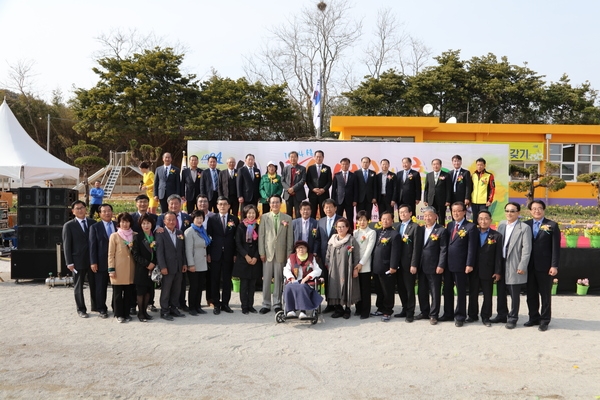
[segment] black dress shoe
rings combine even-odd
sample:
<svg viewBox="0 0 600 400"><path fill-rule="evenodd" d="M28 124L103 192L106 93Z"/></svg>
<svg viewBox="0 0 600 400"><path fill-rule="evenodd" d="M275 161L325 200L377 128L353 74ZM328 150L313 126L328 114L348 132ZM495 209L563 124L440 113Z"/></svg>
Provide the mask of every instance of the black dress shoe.
<svg viewBox="0 0 600 400"><path fill-rule="evenodd" d="M508 329L514 329L516 327L516 323L512 322L507 322L505 326L507 330Z"/></svg>
<svg viewBox="0 0 600 400"><path fill-rule="evenodd" d="M405 322L410 323L412 323L414 321L414 317L406 317L405 320Z"/></svg>
<svg viewBox="0 0 600 400"><path fill-rule="evenodd" d="M107 319L108 317L108 316L107 312L101 312L99 316L99 317L103 319Z"/></svg>
<svg viewBox="0 0 600 400"><path fill-rule="evenodd" d="M325 314L325 313L329 313L335 311L335 307L331 305L327 305L325 309L324 309L322 313Z"/></svg>
<svg viewBox="0 0 600 400"><path fill-rule="evenodd" d="M189 314L193 316L197 316L198 314L196 310L191 310L190 309Z"/></svg>
<svg viewBox="0 0 600 400"><path fill-rule="evenodd" d="M417 315L413 318L416 320L421 320L429 318L425 315L421 313Z"/></svg>
<svg viewBox="0 0 600 400"><path fill-rule="evenodd" d="M80 311L78 311L78 316L82 318L88 318L89 316L86 312Z"/></svg>
<svg viewBox="0 0 600 400"><path fill-rule="evenodd" d="M251 307L247 310L251 313L257 313L257 310L253 307Z"/></svg>
<svg viewBox="0 0 600 400"><path fill-rule="evenodd" d="M548 330L548 324L540 324L538 328L538 330L543 332Z"/></svg>
<svg viewBox="0 0 600 400"><path fill-rule="evenodd" d="M173 321L174 319L171 315L167 314L161 314L161 318L166 320L169 321Z"/></svg>
<svg viewBox="0 0 600 400"><path fill-rule="evenodd" d="M447 321L453 321L454 319L454 318L449 316L443 315L443 316L438 318L438 321L442 322Z"/></svg>
<svg viewBox="0 0 600 400"><path fill-rule="evenodd" d="M222 307L221 305L221 310L227 313L231 313L235 312L228 306L224 305Z"/></svg>
<svg viewBox="0 0 600 400"><path fill-rule="evenodd" d="M196 309L196 312L199 314L206 314L207 312L203 309L200 307Z"/></svg>
<svg viewBox="0 0 600 400"><path fill-rule="evenodd" d="M528 320L528 321L524 323L525 328L526 327L530 327L538 325L540 325L540 323L541 322L537 321Z"/></svg>
<svg viewBox="0 0 600 400"><path fill-rule="evenodd" d="M149 305L147 309L152 312L156 312L159 310L153 305Z"/></svg>
<svg viewBox="0 0 600 400"><path fill-rule="evenodd" d="M343 318L345 319L349 319L351 316L351 311L350 309L346 309L345 311L344 309Z"/></svg>
<svg viewBox="0 0 600 400"><path fill-rule="evenodd" d="M403 309L398 315L397 313L398 317L399 318L405 318L407 315L406 311ZM393 316L396 317L396 315Z"/></svg>
<svg viewBox="0 0 600 400"><path fill-rule="evenodd" d="M145 317L145 316L138 315L138 318L140 322L148 322L148 321Z"/></svg>
<svg viewBox="0 0 600 400"><path fill-rule="evenodd" d="M464 325L464 321L460 321L459 320L455 321L455 326L458 327L462 327Z"/></svg>
<svg viewBox="0 0 600 400"><path fill-rule="evenodd" d="M129 315L125 317L125 320L129 322L133 321L132 320L132 317Z"/></svg>
<svg viewBox="0 0 600 400"><path fill-rule="evenodd" d="M506 318L494 317L489 320L489 322L494 323L506 323L507 321L507 319Z"/></svg>
<svg viewBox="0 0 600 400"><path fill-rule="evenodd" d="M247 309L242 309L242 314L247 315L249 314L249 310Z"/></svg>
<svg viewBox="0 0 600 400"><path fill-rule="evenodd" d="M176 313L178 314L172 313L171 313L174 317L181 318L185 318L186 316L185 314L181 313Z"/></svg>
<svg viewBox="0 0 600 400"><path fill-rule="evenodd" d="M331 316L331 318L339 318L344 316L344 312L339 310L335 310Z"/></svg>
<svg viewBox="0 0 600 400"><path fill-rule="evenodd" d="M182 307L181 306L182 311L188 312L189 311L189 307L185 305Z"/></svg>
<svg viewBox="0 0 600 400"><path fill-rule="evenodd" d="M371 316L367 315L361 315L360 317L361 321L363 319L367 319Z"/></svg>
<svg viewBox="0 0 600 400"><path fill-rule="evenodd" d="M183 315L180 311L176 309L172 309L170 312L171 315L175 317L181 317L179 316Z"/></svg>
<svg viewBox="0 0 600 400"><path fill-rule="evenodd" d="M490 320L482 320L483 325L487 327L491 327L492 324L491 324Z"/></svg>
<svg viewBox="0 0 600 400"><path fill-rule="evenodd" d="M280 307L276 307L274 310L274 312L278 313L279 312L284 310Z"/></svg>
<svg viewBox="0 0 600 400"><path fill-rule="evenodd" d="M149 314L145 313L144 316L145 314L145 319L149 320L147 321L153 320L154 317L150 316Z"/></svg>
<svg viewBox="0 0 600 400"><path fill-rule="evenodd" d="M215 315L219 315L220 313L220 308L217 306L216 305L213 309L213 314Z"/></svg>
<svg viewBox="0 0 600 400"><path fill-rule="evenodd" d="M136 307L131 307L129 311L130 313L130 315L134 315L138 312L136 312Z"/></svg>
<svg viewBox="0 0 600 400"><path fill-rule="evenodd" d="M259 313L263 315L269 313L271 310L268 308L264 307L260 309Z"/></svg>
<svg viewBox="0 0 600 400"><path fill-rule="evenodd" d="M436 325L438 323L438 319L437 319L433 317L431 318L430 319L430 324L432 325Z"/></svg>
<svg viewBox="0 0 600 400"><path fill-rule="evenodd" d="M478 321L478 318L467 317L465 321L468 323L470 323Z"/></svg>

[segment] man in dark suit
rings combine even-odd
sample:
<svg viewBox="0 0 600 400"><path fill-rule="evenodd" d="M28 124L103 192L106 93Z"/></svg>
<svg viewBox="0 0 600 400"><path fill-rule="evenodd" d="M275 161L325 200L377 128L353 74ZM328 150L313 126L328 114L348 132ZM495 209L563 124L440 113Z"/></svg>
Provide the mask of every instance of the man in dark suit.
<svg viewBox="0 0 600 400"><path fill-rule="evenodd" d="M357 200L356 211L365 211L369 220L372 218L372 209L374 204L377 204L377 189L376 172L369 168L371 164L371 160L368 156L361 159L361 170L354 172L357 179ZM348 219L352 222L354 220Z"/></svg>
<svg viewBox="0 0 600 400"><path fill-rule="evenodd" d="M292 223L294 237L293 242L302 241L307 242L309 246L308 251L316 257L321 253L320 246L321 246L317 219L311 218L311 207L309 201L303 201L300 205L300 217L293 220Z"/></svg>
<svg viewBox="0 0 600 400"><path fill-rule="evenodd" d="M386 211L394 212L395 201L396 197L397 177L395 173L389 170L389 160L383 158L380 163L382 172L377 174L376 181L377 186L376 191L377 202L380 214ZM409 210L413 210L412 209L409 205Z"/></svg>
<svg viewBox="0 0 600 400"><path fill-rule="evenodd" d="M452 179L451 198L451 203L462 202L468 207L470 203L472 188L472 178L470 172L462 167L462 158L459 154L452 156L452 161L454 169L448 172Z"/></svg>
<svg viewBox="0 0 600 400"><path fill-rule="evenodd" d="M343 158L340 162L342 170L334 175L332 186L331 197L337 204L336 212L341 218L346 212L346 217L350 222L354 221L354 207L357 206L358 192L358 183L355 174L349 171L350 161L348 158Z"/></svg>
<svg viewBox="0 0 600 400"><path fill-rule="evenodd" d="M307 198L305 190L306 174L306 168L298 163L298 153L292 150L289 154L289 165L284 166L282 173L283 198L286 202L286 211L288 215L293 217L293 212L295 209L295 215L297 219L300 214L300 207L302 202Z"/></svg>
<svg viewBox="0 0 600 400"><path fill-rule="evenodd" d="M478 247L478 242L479 236L476 227L476 225L466 220L466 208L465 204L461 202L453 203L451 209L453 221L449 223L447 228L449 236L447 269L450 273L444 272L444 315L440 320L450 320L454 317L456 327L462 327L465 321L472 322L478 320L478 310L476 306L473 314L467 320L466 298L466 294L469 281L469 276L478 276L478 271L474 271ZM454 311L454 284L456 285L457 291L457 306ZM472 295L478 295L478 290Z"/></svg>
<svg viewBox="0 0 600 400"><path fill-rule="evenodd" d="M72 203L71 208L75 218L64 224L62 232L63 248L64 254L68 269L72 272L74 284L74 293L78 315L83 318L88 318L87 310L84 297L83 288L86 275L89 283L91 306L91 311L96 311L95 286L95 281L90 268L89 231L90 227L96 222L92 219L86 217L86 203L82 201L78 200Z"/></svg>
<svg viewBox="0 0 600 400"><path fill-rule="evenodd" d="M96 303L96 308L99 313L101 318L105 319L108 318L106 302L108 282L109 278L108 273L108 250L109 236L113 233L117 231L117 224L112 220L113 214L113 209L111 205L104 203L99 208L101 221L90 226L89 246L90 250L90 266L94 277L96 289L95 295Z"/></svg>
<svg viewBox="0 0 600 400"><path fill-rule="evenodd" d="M418 286L418 294L420 309L421 313L414 318L418 320L429 318L431 325L437 325L440 306L440 293L443 273L447 266L447 253L448 233L444 227L436 223L437 215L436 210L429 206L422 209L425 225L419 227L418 235L423 238L423 246L421 254L421 262L419 271ZM430 293L431 295L431 305L430 302Z"/></svg>
<svg viewBox="0 0 600 400"><path fill-rule="evenodd" d="M232 157L228 157L227 164L228 168L219 172L218 195L221 196L227 197L231 206L230 211L233 215L238 216L239 208L239 204L237 192L237 176L238 172L235 166L236 160Z"/></svg>
<svg viewBox="0 0 600 400"><path fill-rule="evenodd" d="M388 212L384 212L381 217L381 221L382 229L377 232L377 238L373 252L373 259L372 263L373 273L380 282L381 292L377 296L382 296L381 307L371 315L380 316L383 322L389 321L393 313L396 280L395 275L400 267L399 262L401 239L399 232L392 228L393 220L393 215Z"/></svg>
<svg viewBox="0 0 600 400"><path fill-rule="evenodd" d="M314 152L314 158L315 164L308 167L307 172L306 182L308 189L308 197L312 210L312 218L316 218L318 208L319 212L320 218L324 215L323 202L330 197L329 190L332 184L332 172L331 168L323 163L324 159L324 153L321 149Z"/></svg>
<svg viewBox="0 0 600 400"><path fill-rule="evenodd" d="M319 264L323 271L321 276L325 282L325 290L328 291L328 272L327 274L328 267L325 263L328 244L329 239L337 232L335 228L336 221L341 218L336 212L337 205L333 199L327 199L323 202L322 207L324 214L318 221L318 235L320 242L320 257ZM323 312L326 313L334 311L333 305L327 305Z"/></svg>
<svg viewBox="0 0 600 400"><path fill-rule="evenodd" d="M432 162L433 171L427 174L424 192L424 204L432 206L435 208L438 214L438 221L441 225L445 225L446 209L450 204L451 184L451 180L448 174L441 170L442 163L440 159L434 159Z"/></svg>
<svg viewBox="0 0 600 400"><path fill-rule="evenodd" d="M235 260L235 237L239 219L235 216L229 213L230 206L227 197L219 197L217 203L219 212L213 215L208 219L207 228L207 233L212 239L209 252L207 259L211 266L211 295L214 306L213 313L216 315L220 314L221 310L230 313L234 313L229 306L232 286L231 282L233 265ZM219 290L220 286L222 281L222 297Z"/></svg>
<svg viewBox="0 0 600 400"><path fill-rule="evenodd" d="M411 208L411 212L415 214L416 205L418 205L421 199L422 191L422 186L420 173L418 171L411 169L412 161L409 157L402 158L402 164L403 170L397 174L398 181L396 187L396 204L408 204Z"/></svg>
<svg viewBox="0 0 600 400"><path fill-rule="evenodd" d="M214 156L209 156L208 160L208 164L209 168L203 171L200 182L200 192L208 198L209 202L209 210L216 212L217 210L216 203L219 196L218 192L219 172L217 168L217 158Z"/></svg>
<svg viewBox="0 0 600 400"><path fill-rule="evenodd" d="M238 200L241 207L248 204L252 204L256 206L260 197L260 192L259 192L261 176L260 170L255 165L255 158L253 154L247 154L245 158L245 165L238 170L237 187Z"/></svg>
<svg viewBox="0 0 600 400"><path fill-rule="evenodd" d="M557 274L560 257L560 230L557 223L544 217L546 204L540 200L534 200L529 206L533 219L524 222L532 229L533 237L532 250L528 268L527 291L527 303L529 311L529 319L524 325L528 327L538 325L540 331L546 331L551 319L551 294L553 279ZM540 311L540 296L541 298L541 314Z"/></svg>
<svg viewBox="0 0 600 400"><path fill-rule="evenodd" d="M169 211L173 213L176 217L175 228L184 232L190 227L193 221L190 215L182 211L182 199L178 194L174 194L168 197L168 203ZM186 296L187 283L187 275L183 275L181 281L181 288L179 292L179 308L184 311L188 311L188 307L185 300ZM157 220L155 232L161 232L165 228L164 215L160 215Z"/></svg>
<svg viewBox="0 0 600 400"><path fill-rule="evenodd" d="M167 199L172 194L178 194L181 192L180 173L179 169L171 164L172 162L172 157L170 153L163 153L163 161L164 165L157 168L155 172L154 193L155 200L159 201L161 206L161 212L165 213L168 209Z"/></svg>
<svg viewBox="0 0 600 400"><path fill-rule="evenodd" d="M202 169L198 168L198 158L195 154L189 157L190 167L183 170L181 179L183 192L181 195L187 203L187 212L190 213L195 210L197 196L200 194L200 186Z"/></svg>
<svg viewBox="0 0 600 400"><path fill-rule="evenodd" d="M155 234L157 259L162 274L160 303L161 307L161 318L172 321L174 317L186 317L178 310L179 304L179 297L183 275L187 270L187 264L183 232L176 228L177 218L173 212L168 211L164 216L164 223L165 227L163 231Z"/></svg>
<svg viewBox="0 0 600 400"><path fill-rule="evenodd" d="M492 315L493 284L499 281L501 276L502 248L503 239L501 234L490 228L492 219L491 214L488 210L483 210L478 214L479 236L479 243L475 271L468 275L473 275L478 269L479 275L477 288L470 279L469 290L469 316L472 312L472 306L477 307L477 299L480 284L483 294L483 303L481 309L481 313L482 323L489 328L491 325L490 319ZM474 296L471 295L475 292Z"/></svg>
<svg viewBox="0 0 600 400"><path fill-rule="evenodd" d="M400 223L398 229L401 240L400 245L400 270L395 274L398 291L402 306L402 312L393 316L399 318L405 317L405 321L409 323L413 322L416 303L416 297L414 288L421 256L423 236L417 234L419 225L411 221L412 214L408 205L404 204L399 206L398 212L400 217Z"/></svg>

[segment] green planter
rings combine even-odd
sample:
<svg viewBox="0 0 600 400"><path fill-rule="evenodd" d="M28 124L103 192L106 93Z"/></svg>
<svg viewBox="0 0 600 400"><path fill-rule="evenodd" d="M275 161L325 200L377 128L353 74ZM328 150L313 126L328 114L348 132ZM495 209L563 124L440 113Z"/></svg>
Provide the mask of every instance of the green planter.
<svg viewBox="0 0 600 400"><path fill-rule="evenodd" d="M588 290L589 288L589 286L588 286L577 284L577 295L587 295Z"/></svg>
<svg viewBox="0 0 600 400"><path fill-rule="evenodd" d="M574 235L568 235L570 236L566 236L566 241L568 249L569 248L576 248L579 237L580 236Z"/></svg>
<svg viewBox="0 0 600 400"><path fill-rule="evenodd" d="M494 283L493 286L493 296L497 296L497 283Z"/></svg>
<svg viewBox="0 0 600 400"><path fill-rule="evenodd" d="M590 236L590 247L595 248L600 248L600 236Z"/></svg>
<svg viewBox="0 0 600 400"><path fill-rule="evenodd" d="M557 293L557 289L558 285L557 283L552 285L552 289L551 293L552 295L556 295Z"/></svg>
<svg viewBox="0 0 600 400"><path fill-rule="evenodd" d="M233 292L235 293L239 293L240 291L240 280L238 279L232 279L233 288Z"/></svg>

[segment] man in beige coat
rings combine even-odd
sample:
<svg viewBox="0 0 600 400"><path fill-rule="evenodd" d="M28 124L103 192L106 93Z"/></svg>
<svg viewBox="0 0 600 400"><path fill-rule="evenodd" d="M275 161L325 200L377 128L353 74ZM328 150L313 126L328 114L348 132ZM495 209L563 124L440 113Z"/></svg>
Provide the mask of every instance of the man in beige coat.
<svg viewBox="0 0 600 400"><path fill-rule="evenodd" d="M286 262L293 249L293 237L292 218L288 215L280 212L282 200L280 195L274 195L269 198L270 212L263 215L261 219L259 233L259 253L263 262L263 303L259 314L265 314L269 312L273 303L276 312L282 311L281 300L283 277L283 269ZM274 282L274 289L271 304L271 278Z"/></svg>

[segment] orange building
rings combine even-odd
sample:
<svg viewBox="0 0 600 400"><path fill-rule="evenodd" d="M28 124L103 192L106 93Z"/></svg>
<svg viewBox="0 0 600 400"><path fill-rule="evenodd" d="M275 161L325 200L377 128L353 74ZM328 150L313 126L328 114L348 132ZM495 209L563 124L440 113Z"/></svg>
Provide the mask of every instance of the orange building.
<svg viewBox="0 0 600 400"><path fill-rule="evenodd" d="M567 188L557 192L550 192L543 188L537 188L535 194L536 198L547 199L548 204L579 205L597 205L596 195L593 187L587 183L576 182L577 175L585 173L600 172L600 125L553 125L517 124L443 123L436 117L392 117L332 116L330 130L339 133L339 140L390 140L410 142L459 143L496 144L501 143L510 145L510 163L528 167L536 164L543 172L546 161L561 165L559 174L567 183ZM510 199L522 203L525 195L510 189ZM517 180L521 177L511 176L510 180ZM491 171L497 174L501 171Z"/></svg>

